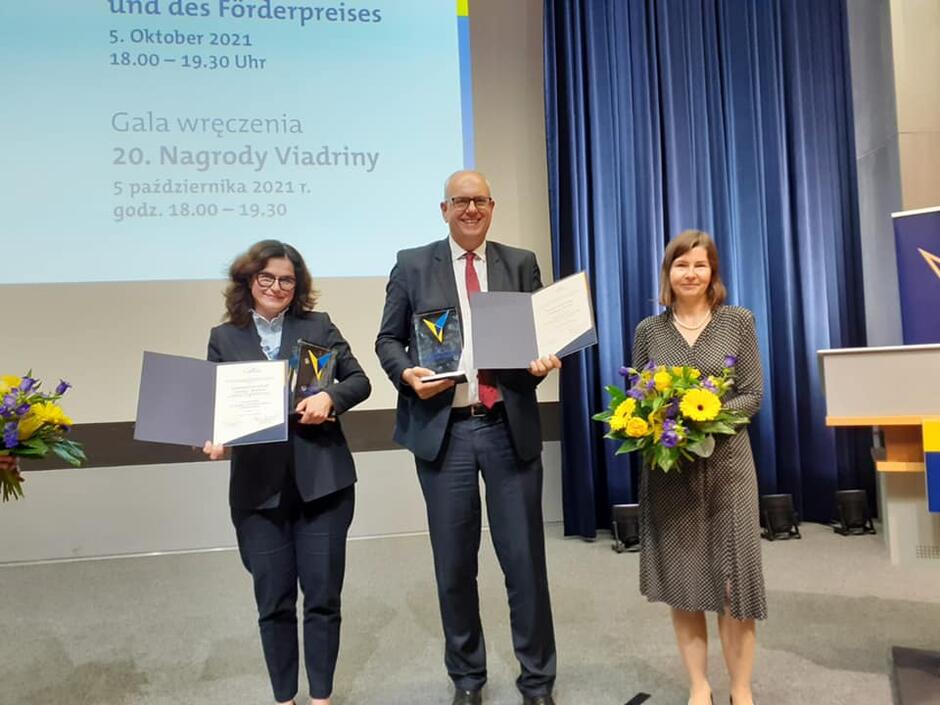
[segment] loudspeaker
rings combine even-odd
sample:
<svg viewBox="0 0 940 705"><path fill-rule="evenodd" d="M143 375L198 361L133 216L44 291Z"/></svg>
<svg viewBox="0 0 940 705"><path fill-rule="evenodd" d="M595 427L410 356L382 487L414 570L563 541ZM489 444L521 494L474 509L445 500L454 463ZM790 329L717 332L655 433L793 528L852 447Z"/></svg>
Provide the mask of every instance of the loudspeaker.
<svg viewBox="0 0 940 705"><path fill-rule="evenodd" d="M639 550L638 504L624 504L622 505L615 505L611 508L612 524L614 539L613 550L619 553L626 552L634 552Z"/></svg>
<svg viewBox="0 0 940 705"><path fill-rule="evenodd" d="M842 535L859 535L876 533L869 510L866 491L861 489L835 491L835 513L838 520L832 523L834 531Z"/></svg>
<svg viewBox="0 0 940 705"><path fill-rule="evenodd" d="M798 528L799 519L794 507L792 494L770 494L760 496L760 522L763 529L761 536L771 541L778 539L802 539Z"/></svg>

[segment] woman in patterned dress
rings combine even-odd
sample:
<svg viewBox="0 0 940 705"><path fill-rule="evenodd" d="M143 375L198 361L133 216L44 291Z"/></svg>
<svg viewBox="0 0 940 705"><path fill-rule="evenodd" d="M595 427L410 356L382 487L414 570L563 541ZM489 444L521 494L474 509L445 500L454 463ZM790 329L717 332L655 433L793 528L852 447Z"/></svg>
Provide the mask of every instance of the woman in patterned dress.
<svg viewBox="0 0 940 705"><path fill-rule="evenodd" d="M716 611L723 654L730 677L732 705L752 705L751 678L755 646L755 619L766 619L766 602L762 570L756 472L746 429L733 436L718 436L713 455L667 473L644 468L640 483L641 592L650 600L669 604L679 650L690 680L690 705L708 705L713 699L707 675L707 631L705 611ZM705 232L689 230L672 240L665 250L660 277L660 301L667 311L644 319L636 328L632 364L638 370L648 363L697 367L704 375L720 375L727 362L735 365L735 386L723 399L725 405L750 417L758 411L762 396L762 374L752 312L746 309L723 304L727 292L720 278L718 254L713 241Z"/></svg>

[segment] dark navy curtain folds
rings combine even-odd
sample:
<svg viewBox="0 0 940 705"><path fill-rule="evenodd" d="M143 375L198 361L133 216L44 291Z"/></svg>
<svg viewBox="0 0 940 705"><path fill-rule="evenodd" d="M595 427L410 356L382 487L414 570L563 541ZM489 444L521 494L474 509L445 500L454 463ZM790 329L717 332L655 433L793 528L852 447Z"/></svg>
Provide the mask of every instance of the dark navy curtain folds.
<svg viewBox="0 0 940 705"><path fill-rule="evenodd" d="M828 430L815 350L865 345L846 15L843 0L545 0L545 77L549 183L555 277L586 269L592 284L600 345L567 359L561 377L565 533L590 537L609 524L609 506L636 498L636 460L613 456L614 443L602 439L603 428L589 417L607 404L603 385L623 382L616 370L629 361L634 326L644 317L657 312L658 267L666 241L686 228L703 229L716 238L731 302L754 310L765 369L765 401L751 428L761 492L790 492L805 519L828 520L832 514L833 492L840 487L866 487L873 497L873 477L865 433Z"/></svg>

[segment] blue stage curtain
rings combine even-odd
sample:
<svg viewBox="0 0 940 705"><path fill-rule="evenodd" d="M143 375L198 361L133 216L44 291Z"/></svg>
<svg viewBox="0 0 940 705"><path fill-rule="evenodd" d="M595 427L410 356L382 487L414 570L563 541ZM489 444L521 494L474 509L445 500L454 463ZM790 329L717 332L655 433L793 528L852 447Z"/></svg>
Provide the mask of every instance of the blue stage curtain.
<svg viewBox="0 0 940 705"><path fill-rule="evenodd" d="M635 500L636 462L613 456L614 443L602 439L602 427L589 416L607 405L603 385L623 383L616 370L629 359L634 327L643 317L658 312L658 272L665 241L687 228L709 231L717 242L730 301L755 311L765 369L765 401L751 428L761 492L790 492L804 519L829 520L836 488L865 487L873 498L873 474L866 433L827 430L816 350L865 345L865 337L845 5L837 0L545 0L545 81L549 186L555 277L586 269L595 296L599 346L566 359L561 378L565 533L590 537L609 524L609 505Z"/></svg>

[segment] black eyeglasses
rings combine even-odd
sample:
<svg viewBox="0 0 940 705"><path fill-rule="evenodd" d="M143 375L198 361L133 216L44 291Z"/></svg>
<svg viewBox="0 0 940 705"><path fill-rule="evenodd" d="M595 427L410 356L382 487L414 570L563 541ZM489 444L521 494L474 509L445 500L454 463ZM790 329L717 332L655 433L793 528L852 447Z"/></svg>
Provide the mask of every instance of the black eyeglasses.
<svg viewBox="0 0 940 705"><path fill-rule="evenodd" d="M490 207L493 203L492 198L479 196L471 198L467 197L451 197L447 199L452 206L458 210L466 210L471 203L475 206L477 210L484 210Z"/></svg>
<svg viewBox="0 0 940 705"><path fill-rule="evenodd" d="M267 272L259 272L256 276L257 283L263 288L267 289L273 287L276 282L282 291L292 291L296 285L296 279L291 276L278 277Z"/></svg>

